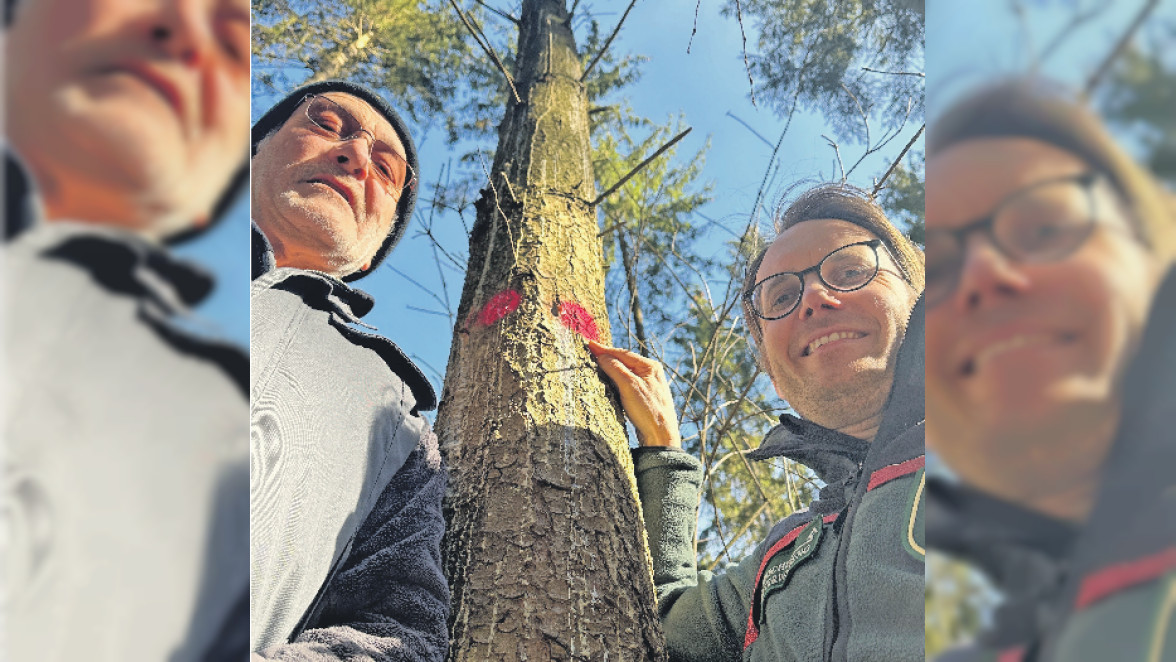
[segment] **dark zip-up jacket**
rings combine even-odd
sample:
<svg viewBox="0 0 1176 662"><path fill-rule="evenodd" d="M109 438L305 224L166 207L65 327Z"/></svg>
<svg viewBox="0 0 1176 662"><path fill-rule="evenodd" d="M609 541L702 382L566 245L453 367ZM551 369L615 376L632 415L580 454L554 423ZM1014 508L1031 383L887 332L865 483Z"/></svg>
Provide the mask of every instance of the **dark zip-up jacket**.
<svg viewBox="0 0 1176 662"><path fill-rule="evenodd" d="M781 520L747 558L717 574L696 569L695 540L702 471L698 460L681 450L646 448L633 450L639 489L654 565L654 579L671 660L733 660L890 662L923 659L923 538L922 523L924 446L923 307L921 301L912 313L880 431L871 444L785 414L751 458L758 460L784 456L812 468L826 485L808 509Z"/></svg>
<svg viewBox="0 0 1176 662"><path fill-rule="evenodd" d="M5 579L6 649L0 657L16 660L240 660L248 654L247 583L248 568L247 359L243 350L208 333L190 311L212 291L212 277L162 247L132 234L101 225L42 221L31 183L11 156L7 160L6 240L2 260L2 412L5 555L9 572Z"/></svg>
<svg viewBox="0 0 1176 662"><path fill-rule="evenodd" d="M1123 418L1104 468L1100 489L1088 521L1082 525L1061 522L996 499L959 484L936 478L929 486L927 541L934 547L962 559L984 573L1004 596L989 627L979 635L975 644L943 655L942 662L1085 662L1131 660L1146 662L1176 662L1176 435L1171 424L1176 410L1176 269L1172 269L1158 290L1139 353L1125 377Z"/></svg>
<svg viewBox="0 0 1176 662"><path fill-rule="evenodd" d="M251 649L270 659L293 660L365 659L378 660L443 660L447 650L448 587L441 570L440 543L444 528L441 504L447 482L435 436L421 413L436 407L434 392L422 374L393 342L366 329L360 318L373 308L370 296L325 273L288 268L274 268L264 238L254 229L255 275L251 288Z"/></svg>

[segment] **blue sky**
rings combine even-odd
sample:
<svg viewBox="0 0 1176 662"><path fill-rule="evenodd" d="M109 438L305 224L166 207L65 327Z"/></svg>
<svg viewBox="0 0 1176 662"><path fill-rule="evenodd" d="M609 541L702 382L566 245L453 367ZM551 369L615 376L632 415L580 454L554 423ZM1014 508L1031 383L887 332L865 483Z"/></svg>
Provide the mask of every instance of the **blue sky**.
<svg viewBox="0 0 1176 662"><path fill-rule="evenodd" d="M676 159L689 158L711 140L701 179L714 183L714 197L700 212L737 232L746 225L773 149L727 114L735 115L773 142L778 139L784 124L769 108L751 106L741 51L741 35L736 19L721 16L719 2L700 3L697 32L687 55L694 18L687 4L671 0L655 0L636 4L612 50L645 55L641 80L626 91L628 104L638 113L660 123L680 115L694 130L678 146ZM448 161L456 161L461 150L445 145L441 134L416 133L424 184L416 215L405 239L382 268L357 283L376 297L376 309L366 318L419 362L439 392L448 356L452 325L449 317L420 311L444 309L433 295L447 299L449 308L456 311L464 275L446 271L447 294L443 294L430 242L417 234L431 194L428 182ZM804 179L813 183L837 178L834 152L820 135L829 131L820 117L798 112L780 149L781 167L768 189L767 202L774 203L788 186ZM919 127L913 123L885 150L864 161L850 181L864 186L881 173ZM468 246L459 219L453 214L436 216L434 228L445 248L466 253ZM627 3L595 3L594 10L605 31L611 30ZM721 255L726 234L718 232L703 245ZM841 144L842 157L847 161L855 160L863 147ZM257 116L276 99L256 96L253 115ZM754 49L755 29L748 23L748 44ZM427 292L393 270L403 272L432 292Z"/></svg>
<svg viewBox="0 0 1176 662"><path fill-rule="evenodd" d="M784 123L769 109L752 107L740 49L741 37L735 18L720 15L721 2L706 0L699 5L698 29L689 55L686 51L694 19L690 4L674 0L652 0L636 4L613 49L648 56L641 80L627 91L629 102L638 113L659 121L681 114L694 131L678 146L678 159L694 154L711 139L702 177L714 184L713 199L700 211L736 230L746 224L772 149L727 114L734 114L770 140L778 139ZM1022 71L1031 64L1030 53L1041 50L1071 15L1070 2L1030 2L1027 17L1028 31L1019 26L1005 2L965 3L934 0L928 3L928 112L931 117L965 89L1001 72ZM377 306L368 319L424 365L427 374L439 389L453 327L447 317L418 311L441 309L438 301L392 269L397 268L440 296L441 286L429 241L415 234L428 203L423 200L403 242L384 267L360 283L377 298ZM248 213L243 199L213 234L182 249L217 272L219 287L202 311L225 334L244 343L248 336ZM1081 26L1041 68L1052 77L1078 84L1105 54L1145 0L1120 0L1096 20ZM768 202L777 201L789 185L801 181L815 182L836 177L833 152L820 135L828 130L820 116L798 113L781 147L781 167L768 191ZM422 148L421 167L426 179L460 154L439 136L418 130L415 136ZM851 180L863 185L880 173L918 126L911 126L883 153L867 160ZM435 227L445 247L465 252L467 248L459 220L451 216L437 216ZM600 23L609 29L627 3L595 4ZM461 274L446 273L448 305L455 310L462 282ZM253 116L258 116L274 99L255 96ZM861 151L861 146L841 145L843 156ZM722 234L717 233L710 245L720 255ZM754 48L756 37L753 26L747 25L749 47ZM1175 10L1170 4L1160 10L1171 16ZM421 198L430 196L427 183Z"/></svg>

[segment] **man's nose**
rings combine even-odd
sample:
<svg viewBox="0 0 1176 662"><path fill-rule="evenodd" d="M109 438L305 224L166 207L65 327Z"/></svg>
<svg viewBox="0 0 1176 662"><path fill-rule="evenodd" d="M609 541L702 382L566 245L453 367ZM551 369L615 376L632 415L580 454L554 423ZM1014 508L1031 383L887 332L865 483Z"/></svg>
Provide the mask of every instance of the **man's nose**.
<svg viewBox="0 0 1176 662"><path fill-rule="evenodd" d="M337 163L350 174L358 179L363 180L368 176L371 159L371 143L364 133L342 141L336 147L335 159Z"/></svg>
<svg viewBox="0 0 1176 662"><path fill-rule="evenodd" d="M1017 295L1025 290L1029 285L1028 277L988 239L980 236L972 236L965 247L964 259L953 302L958 312L973 311L1004 298Z"/></svg>
<svg viewBox="0 0 1176 662"><path fill-rule="evenodd" d="M215 43L212 21L213 8L207 0L164 0L160 6L160 10L151 28L150 38L169 56L189 67L199 67L204 63Z"/></svg>
<svg viewBox="0 0 1176 662"><path fill-rule="evenodd" d="M804 288L799 306L802 319L812 318L820 310L832 310L840 307L841 303L836 292L826 287L819 277L815 274L806 274L807 282L804 283Z"/></svg>

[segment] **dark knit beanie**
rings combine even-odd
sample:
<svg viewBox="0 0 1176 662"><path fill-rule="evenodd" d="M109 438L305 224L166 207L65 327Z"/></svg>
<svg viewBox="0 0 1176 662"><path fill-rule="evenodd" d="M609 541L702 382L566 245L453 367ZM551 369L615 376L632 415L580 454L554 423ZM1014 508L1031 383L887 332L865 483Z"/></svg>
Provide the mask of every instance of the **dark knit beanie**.
<svg viewBox="0 0 1176 662"><path fill-rule="evenodd" d="M377 93L363 86L344 81L330 80L309 84L294 90L264 113L252 127L252 155L256 155L258 145L265 137L285 123L292 115L307 95L334 92L346 93L361 99L386 118L398 135L404 147L406 162L413 172L419 172L416 149L405 124L398 113ZM369 269L346 275L341 279L350 282L358 279L374 271L392 250L403 235L416 201L416 186L406 188L400 198L390 232L373 258Z"/></svg>

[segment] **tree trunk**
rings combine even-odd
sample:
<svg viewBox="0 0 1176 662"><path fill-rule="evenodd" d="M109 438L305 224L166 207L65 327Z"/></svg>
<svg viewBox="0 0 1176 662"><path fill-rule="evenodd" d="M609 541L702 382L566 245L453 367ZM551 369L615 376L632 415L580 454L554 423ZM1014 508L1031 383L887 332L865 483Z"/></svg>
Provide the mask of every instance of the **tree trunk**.
<svg viewBox="0 0 1176 662"><path fill-rule="evenodd" d="M515 84L523 104L509 96L489 185L477 204L477 217L470 239L470 258L436 430L452 477L446 503L445 568L454 592L450 660L662 660L666 659L630 456L616 399L608 391L580 336L609 339L600 244L592 201L595 194L585 88L579 81L581 67L563 3L558 0L523 0Z"/></svg>

